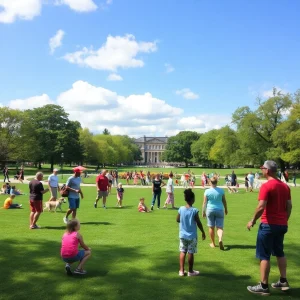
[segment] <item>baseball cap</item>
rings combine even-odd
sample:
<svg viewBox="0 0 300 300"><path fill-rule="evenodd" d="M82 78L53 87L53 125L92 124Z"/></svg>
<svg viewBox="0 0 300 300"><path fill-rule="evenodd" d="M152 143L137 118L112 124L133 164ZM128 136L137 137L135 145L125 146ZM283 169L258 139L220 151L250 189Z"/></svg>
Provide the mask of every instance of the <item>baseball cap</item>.
<svg viewBox="0 0 300 300"><path fill-rule="evenodd" d="M56 168L52 170L55 172L56 170L56 172L60 171Z"/></svg>
<svg viewBox="0 0 300 300"><path fill-rule="evenodd" d="M275 161L268 160L266 161L265 161L263 166L259 167L262 169L265 168L274 172L278 171L277 170L277 165Z"/></svg>
<svg viewBox="0 0 300 300"><path fill-rule="evenodd" d="M75 168L73 169L74 173L81 173L81 169L79 168Z"/></svg>

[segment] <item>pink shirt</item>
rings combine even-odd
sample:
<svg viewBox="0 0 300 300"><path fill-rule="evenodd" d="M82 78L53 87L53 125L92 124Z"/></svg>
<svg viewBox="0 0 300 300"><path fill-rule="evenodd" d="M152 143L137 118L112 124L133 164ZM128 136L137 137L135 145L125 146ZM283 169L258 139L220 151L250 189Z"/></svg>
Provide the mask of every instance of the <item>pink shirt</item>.
<svg viewBox="0 0 300 300"><path fill-rule="evenodd" d="M65 258L70 258L76 256L78 252L78 248L79 242L76 231L75 231L71 233L67 233L67 232L63 235L62 239L61 256Z"/></svg>

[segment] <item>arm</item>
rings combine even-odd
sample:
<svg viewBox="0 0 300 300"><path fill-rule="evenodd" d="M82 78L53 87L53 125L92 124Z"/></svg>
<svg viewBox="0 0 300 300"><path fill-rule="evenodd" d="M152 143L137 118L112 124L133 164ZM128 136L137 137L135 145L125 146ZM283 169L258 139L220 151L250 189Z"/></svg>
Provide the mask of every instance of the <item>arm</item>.
<svg viewBox="0 0 300 300"><path fill-rule="evenodd" d="M222 196L222 200L225 211L225 215L227 215L228 214L227 205L226 199L224 193Z"/></svg>
<svg viewBox="0 0 300 300"><path fill-rule="evenodd" d="M248 222L247 227L249 231L255 224L258 218L259 219L263 213L264 210L267 204L267 201L263 200L259 200L259 203L255 211L254 216L252 220Z"/></svg>
<svg viewBox="0 0 300 300"><path fill-rule="evenodd" d="M152 193L154 193L154 184L152 182Z"/></svg>
<svg viewBox="0 0 300 300"><path fill-rule="evenodd" d="M80 193L82 200L84 198L81 188L79 191L79 195Z"/></svg>
<svg viewBox="0 0 300 300"><path fill-rule="evenodd" d="M92 250L84 243L83 238L80 233L77 233L77 237L81 246L84 250Z"/></svg>
<svg viewBox="0 0 300 300"><path fill-rule="evenodd" d="M161 187L165 186L166 185L162 180L161 183Z"/></svg>
<svg viewBox="0 0 300 300"><path fill-rule="evenodd" d="M202 217L205 218L206 216L206 212L207 202L207 198L205 194L204 197L202 208Z"/></svg>
<svg viewBox="0 0 300 300"><path fill-rule="evenodd" d="M176 218L176 220L179 224L180 222L180 215L179 212Z"/></svg>
<svg viewBox="0 0 300 300"><path fill-rule="evenodd" d="M293 201L289 200L287 202L287 215L288 213L287 217L289 221L289 219L291 214L292 208L292 202Z"/></svg>
<svg viewBox="0 0 300 300"><path fill-rule="evenodd" d="M198 212L195 216L195 220L198 227L202 233L202 240L205 240L206 236L201 222L199 216Z"/></svg>

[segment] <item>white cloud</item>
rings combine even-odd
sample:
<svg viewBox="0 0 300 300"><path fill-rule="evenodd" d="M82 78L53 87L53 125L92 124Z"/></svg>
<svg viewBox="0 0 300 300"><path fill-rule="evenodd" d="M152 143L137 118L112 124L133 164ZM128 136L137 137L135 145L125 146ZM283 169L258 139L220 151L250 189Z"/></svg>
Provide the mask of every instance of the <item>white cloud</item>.
<svg viewBox="0 0 300 300"><path fill-rule="evenodd" d="M107 78L108 81L122 81L123 79L120 75L115 73L111 73Z"/></svg>
<svg viewBox="0 0 300 300"><path fill-rule="evenodd" d="M79 12L89 12L94 11L98 8L96 4L95 4L93 0L56 0L55 4L58 5L65 5L69 6L72 10Z"/></svg>
<svg viewBox="0 0 300 300"><path fill-rule="evenodd" d="M10 101L8 106L14 109L18 109L22 110L31 109L38 107L41 107L48 104L52 104L54 103L47 94L43 94L40 96L36 96L25 99L18 99Z"/></svg>
<svg viewBox="0 0 300 300"><path fill-rule="evenodd" d="M108 5L112 4L113 0L106 0L106 4Z"/></svg>
<svg viewBox="0 0 300 300"><path fill-rule="evenodd" d="M108 36L106 42L102 47L97 50L89 49L85 47L82 50L71 53L66 54L64 57L68 62L82 66L88 67L99 70L103 70L116 71L120 68L135 68L144 66L144 62L141 58L137 58L137 55L141 53L149 53L157 51L157 47L156 42L137 42L133 35L128 34L122 37L120 36L112 37L114 36Z"/></svg>
<svg viewBox="0 0 300 300"><path fill-rule="evenodd" d="M36 16L40 15L41 11L42 4L41 0L0 0L0 23L12 23L18 19L28 20L32 20Z"/></svg>
<svg viewBox="0 0 300 300"><path fill-rule="evenodd" d="M188 88L183 88L185 89L177 90L176 93L177 95L181 95L183 98L191 100L198 99L199 97L199 95L193 92Z"/></svg>
<svg viewBox="0 0 300 300"><path fill-rule="evenodd" d="M167 63L165 63L164 67L165 65L165 72L167 73L171 73L175 71L175 69L171 64Z"/></svg>
<svg viewBox="0 0 300 300"><path fill-rule="evenodd" d="M270 98L274 96L273 92L273 88L272 89L266 90L262 92L262 96L265 98ZM280 92L282 94L287 94L288 92L288 91L277 86L274 87L276 89L277 93Z"/></svg>
<svg viewBox="0 0 300 300"><path fill-rule="evenodd" d="M56 49L62 46L62 41L65 34L65 33L62 29L58 30L56 34L52 38L51 37L49 41L50 53L52 54L54 53Z"/></svg>
<svg viewBox="0 0 300 300"><path fill-rule="evenodd" d="M64 108L69 115L71 120L77 120L81 123L83 127L87 127L94 133L102 132L104 128L108 128L112 134L126 134L137 137L145 135L150 136L169 136L174 135L183 130L190 130L200 132L205 132L214 128L219 128L230 123L231 119L231 115L212 115L208 114L192 115L185 115L183 109L175 107L163 100L155 97L151 93L139 94L132 94L127 96L119 95L115 92L99 86L95 86L85 81L78 81L73 83L71 88L59 94L55 101L52 101L49 96L45 94L25 99L18 99L9 102L8 106L12 108L25 109L30 109L52 103L60 105Z"/></svg>

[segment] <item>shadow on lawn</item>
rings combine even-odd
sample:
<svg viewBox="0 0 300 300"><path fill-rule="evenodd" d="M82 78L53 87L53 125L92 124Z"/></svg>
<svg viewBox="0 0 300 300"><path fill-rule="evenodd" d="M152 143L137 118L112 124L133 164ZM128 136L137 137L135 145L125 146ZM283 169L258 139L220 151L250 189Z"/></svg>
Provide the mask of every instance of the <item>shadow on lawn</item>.
<svg viewBox="0 0 300 300"><path fill-rule="evenodd" d="M256 249L256 246L254 245L226 245L225 247L225 251L228 251L232 249Z"/></svg>

